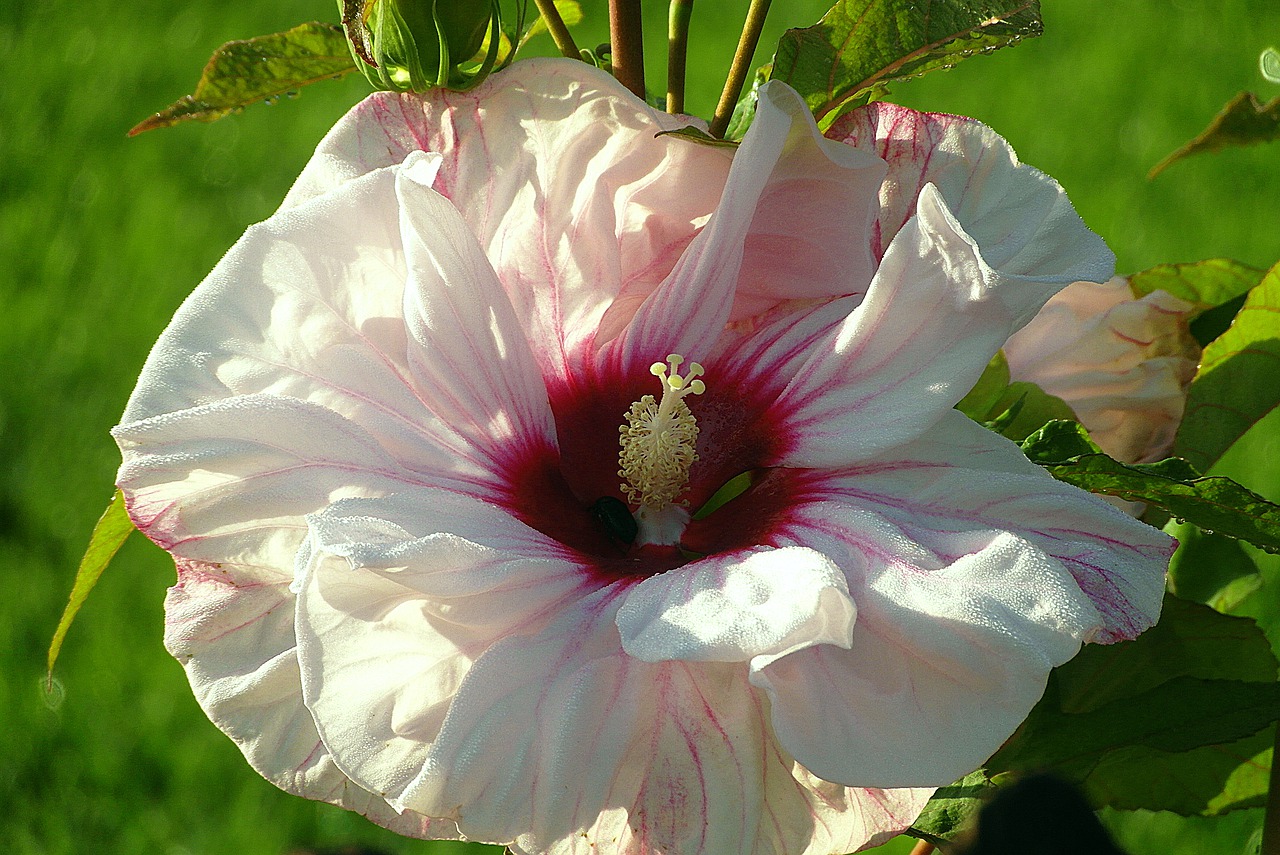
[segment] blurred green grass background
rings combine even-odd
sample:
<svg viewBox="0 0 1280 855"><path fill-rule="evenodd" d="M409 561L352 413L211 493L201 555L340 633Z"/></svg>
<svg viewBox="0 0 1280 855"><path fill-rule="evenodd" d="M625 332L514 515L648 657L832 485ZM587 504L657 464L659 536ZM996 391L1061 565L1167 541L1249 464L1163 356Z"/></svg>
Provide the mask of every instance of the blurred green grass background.
<svg viewBox="0 0 1280 855"><path fill-rule="evenodd" d="M5 661L0 691L0 850L15 853L159 853L163 855L275 855L298 847L375 846L388 853L462 853L470 847L398 839L343 811L287 796L258 778L196 707L179 666L161 649L162 598L173 572L168 557L139 537L130 540L73 627L63 652L53 698L40 691L44 655L88 534L110 495L117 455L109 436L147 351L177 305L248 225L270 214L327 128L367 90L358 77L307 88L297 100L257 107L217 123L173 128L126 140L133 123L190 91L208 54L223 42L337 16L332 3L291 0L246 4L50 0L44 3L5 2L0 9L0 377L0 645ZM1280 259L1280 144L1230 151L1177 164L1153 183L1144 178L1150 166L1200 130L1225 101L1242 88L1277 95L1256 69L1260 49L1280 42L1280 5L1271 0L1045 0L1046 36L895 88L891 97L916 108L969 114L987 121L1011 141L1022 158L1060 179L1086 220L1109 241L1126 273L1158 263L1227 256L1265 267ZM1132 852L1241 852L1260 821L1255 810L1212 821L1141 815L1112 819ZM710 114L747 0L700 0L694 11L691 110ZM823 11L815 0L776 0L759 59L765 62L783 27L811 24ZM650 86L660 88L665 61L665 6L648 9ZM578 41L589 46L606 38L604 3L590 1ZM1280 459L1272 427L1257 454ZM1274 480L1252 486L1274 497Z"/></svg>

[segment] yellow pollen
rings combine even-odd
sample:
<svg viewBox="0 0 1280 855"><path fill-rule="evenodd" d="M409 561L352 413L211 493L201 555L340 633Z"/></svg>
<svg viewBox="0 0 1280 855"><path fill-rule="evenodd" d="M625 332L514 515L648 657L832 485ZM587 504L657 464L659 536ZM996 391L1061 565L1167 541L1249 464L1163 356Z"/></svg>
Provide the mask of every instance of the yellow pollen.
<svg viewBox="0 0 1280 855"><path fill-rule="evenodd" d="M695 418L684 400L685 396L703 394L705 383L696 377L704 373L703 367L695 362L689 364L687 374L678 373L684 357L678 354L669 354L665 363L657 362L650 367L650 372L661 380L662 388L661 401L656 401L653 395L646 395L632 405L625 415L626 423L620 427L619 476L626 480L620 486L631 503L657 509L672 504L687 486L690 467L698 457L694 451L699 430Z"/></svg>

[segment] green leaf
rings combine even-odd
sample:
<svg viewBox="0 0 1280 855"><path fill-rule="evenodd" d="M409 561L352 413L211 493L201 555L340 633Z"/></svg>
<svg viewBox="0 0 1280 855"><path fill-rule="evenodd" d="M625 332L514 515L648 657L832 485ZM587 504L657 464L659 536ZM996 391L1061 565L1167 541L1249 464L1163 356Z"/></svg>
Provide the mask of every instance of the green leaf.
<svg viewBox="0 0 1280 855"><path fill-rule="evenodd" d="M1166 157L1150 170L1148 178L1153 179L1172 164L1194 154L1219 151L1224 148L1249 145L1280 140L1280 96L1264 104L1251 92L1241 92L1228 102L1199 135Z"/></svg>
<svg viewBox="0 0 1280 855"><path fill-rule="evenodd" d="M1003 351L997 351L970 392L954 407L978 423L987 422L1000 412L996 408L1010 383L1010 371Z"/></svg>
<svg viewBox="0 0 1280 855"><path fill-rule="evenodd" d="M1206 815L1218 815L1238 809L1260 806L1266 803L1269 787L1275 737L1274 726L1236 743L1209 747L1192 753L1204 754L1203 761L1225 766L1231 769L1221 792L1213 798L1202 812Z"/></svg>
<svg viewBox="0 0 1280 855"><path fill-rule="evenodd" d="M1207 534L1195 525L1171 523L1164 529L1178 539L1179 547L1170 563L1169 580L1171 591L1180 597L1207 604L1221 611L1226 611L1225 606L1261 584L1257 567L1238 540L1215 534ZM1239 581L1243 579L1249 580L1242 591Z"/></svg>
<svg viewBox="0 0 1280 855"><path fill-rule="evenodd" d="M682 138L692 142L708 146L735 149L739 146L739 142L733 140L717 138L694 126L688 126L679 129L657 132L654 137L670 136Z"/></svg>
<svg viewBox="0 0 1280 855"><path fill-rule="evenodd" d="M923 811L906 833L913 837L934 842L951 840L968 825L985 802L986 798L998 788L989 781L985 770L978 770L951 785L939 788L927 804Z"/></svg>
<svg viewBox="0 0 1280 855"><path fill-rule="evenodd" d="M1089 645L1076 658L1054 671L1045 695L1021 728L988 763L987 774L1050 769L1085 787L1094 802L1115 807L1178 811L1184 813L1215 813L1251 804L1266 787L1258 778L1270 732L1267 726L1280 717L1280 684L1275 682L1277 667L1267 639L1253 621L1220 614L1207 607L1168 596L1160 623L1136 640L1107 646Z"/></svg>
<svg viewBox="0 0 1280 855"><path fill-rule="evenodd" d="M766 65L756 69L750 86L736 104L725 133L725 140L740 141L743 137L754 119L757 107L759 90L762 85L769 80L772 69L772 65Z"/></svg>
<svg viewBox="0 0 1280 855"><path fill-rule="evenodd" d="M1015 736L987 763L990 772L1050 769L1083 784L1097 764L1112 751L1136 746L1175 754L1209 745L1232 743L1257 732L1280 718L1280 683L1177 677L1141 694L1117 700L1089 713L1069 714L1060 709L1056 682L1052 680L1043 700ZM1149 802L1141 807L1161 809Z"/></svg>
<svg viewBox="0 0 1280 855"><path fill-rule="evenodd" d="M1222 305L1245 294L1260 282L1266 271L1231 259L1217 258L1192 263L1164 264L1130 275L1129 283L1135 297L1140 298L1157 290L1162 290L1194 305L1197 314Z"/></svg>
<svg viewBox="0 0 1280 855"><path fill-rule="evenodd" d="M1076 422L1056 421L1047 424L1024 440L1021 445L1024 454L1035 463L1045 465L1067 462L1081 456L1099 452L1099 448L1090 438L1086 430Z"/></svg>
<svg viewBox="0 0 1280 855"><path fill-rule="evenodd" d="M94 527L89 544L80 562L70 598L53 636L47 655L48 682L52 682L53 669L66 635L78 612L112 559L134 528L126 510L122 492L117 490L112 500Z"/></svg>
<svg viewBox="0 0 1280 855"><path fill-rule="evenodd" d="M833 117L841 107L866 103L872 90L890 81L911 78L936 69L952 67L968 56L1006 46L1043 32L1038 0L839 0L818 23L808 28L788 30L781 38L774 59L772 78L787 82L803 96L820 123Z"/></svg>
<svg viewBox="0 0 1280 855"><path fill-rule="evenodd" d="M1175 677L1265 682L1277 679L1277 662L1264 633L1252 619L1223 615L1202 604L1166 594L1159 623L1134 640L1110 645L1087 645L1076 658L1056 671L1062 712L1074 714L1089 712L1117 700L1141 694Z"/></svg>
<svg viewBox="0 0 1280 855"><path fill-rule="evenodd" d="M1268 727L1241 740L1178 752L1167 752L1141 747L1122 748L1105 755L1080 783L1094 803L1127 810L1141 809L1170 811L1186 816L1197 815L1216 816L1233 810L1264 805L1269 782L1273 728Z"/></svg>
<svg viewBox="0 0 1280 855"><path fill-rule="evenodd" d="M1268 550L1280 550L1280 506L1270 502L1230 479L1218 476L1204 477L1187 461L1177 458L1142 464L1124 464L1100 452L1084 450L1091 444L1084 430L1073 422L1050 422L1026 439L1022 446L1025 454L1060 480L1090 491L1159 507L1177 519L1192 522L1206 530L1249 542Z"/></svg>
<svg viewBox="0 0 1280 855"><path fill-rule="evenodd" d="M254 103L271 101L307 85L347 74L356 69L342 26L311 21L282 33L226 43L216 50L206 66L193 94L185 96L167 108L143 121L129 131L129 136L191 120L211 122Z"/></svg>
<svg viewBox="0 0 1280 855"><path fill-rule="evenodd" d="M1280 405L1280 291L1280 264L1267 272L1258 285L1251 290L1229 329L1205 348L1202 361L1189 389L1185 413L1174 442L1173 452L1189 460L1203 471L1211 466L1256 423Z"/></svg>
<svg viewBox="0 0 1280 855"><path fill-rule="evenodd" d="M971 390L955 407L966 415L1006 437L1020 442L1048 422L1056 420L1074 421L1076 417L1068 404L1032 383L1023 381L1011 382L1007 362L1002 351L998 351Z"/></svg>

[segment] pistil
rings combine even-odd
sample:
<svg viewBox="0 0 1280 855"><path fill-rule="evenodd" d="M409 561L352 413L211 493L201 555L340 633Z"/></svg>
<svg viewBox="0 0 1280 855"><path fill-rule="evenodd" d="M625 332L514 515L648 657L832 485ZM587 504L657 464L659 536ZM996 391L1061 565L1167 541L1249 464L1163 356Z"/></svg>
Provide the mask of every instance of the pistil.
<svg viewBox="0 0 1280 855"><path fill-rule="evenodd" d="M654 363L649 370L663 384L660 401L652 395L645 395L631 406L620 429L619 475L625 481L619 486L630 502L638 507L636 514L643 531L645 519L655 520L672 516L688 516L678 498L687 488L690 467L697 458L695 447L699 430L695 419L684 399L689 395L703 394L705 383L697 378L705 372L697 362L689 363L687 374L678 373L685 358L678 354L669 354L665 363Z"/></svg>

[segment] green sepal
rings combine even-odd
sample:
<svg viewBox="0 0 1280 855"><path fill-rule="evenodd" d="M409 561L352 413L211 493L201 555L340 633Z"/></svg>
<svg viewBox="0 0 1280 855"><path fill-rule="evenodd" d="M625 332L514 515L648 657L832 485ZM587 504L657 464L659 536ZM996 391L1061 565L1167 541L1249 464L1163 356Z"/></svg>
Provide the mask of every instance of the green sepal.
<svg viewBox="0 0 1280 855"><path fill-rule="evenodd" d="M1032 383L1024 381L1010 382L1009 369L1003 351L998 351L989 363L971 390L955 407L973 420L1006 437L1019 442L1048 422L1056 420L1074 421L1076 417L1068 404Z"/></svg>
<svg viewBox="0 0 1280 855"><path fill-rule="evenodd" d="M504 46L509 57L510 45L501 32L501 10L498 0L361 0L353 5L352 0L339 0L352 53L365 77L374 88L387 91L422 92L439 86L462 91L477 85L496 67Z"/></svg>

